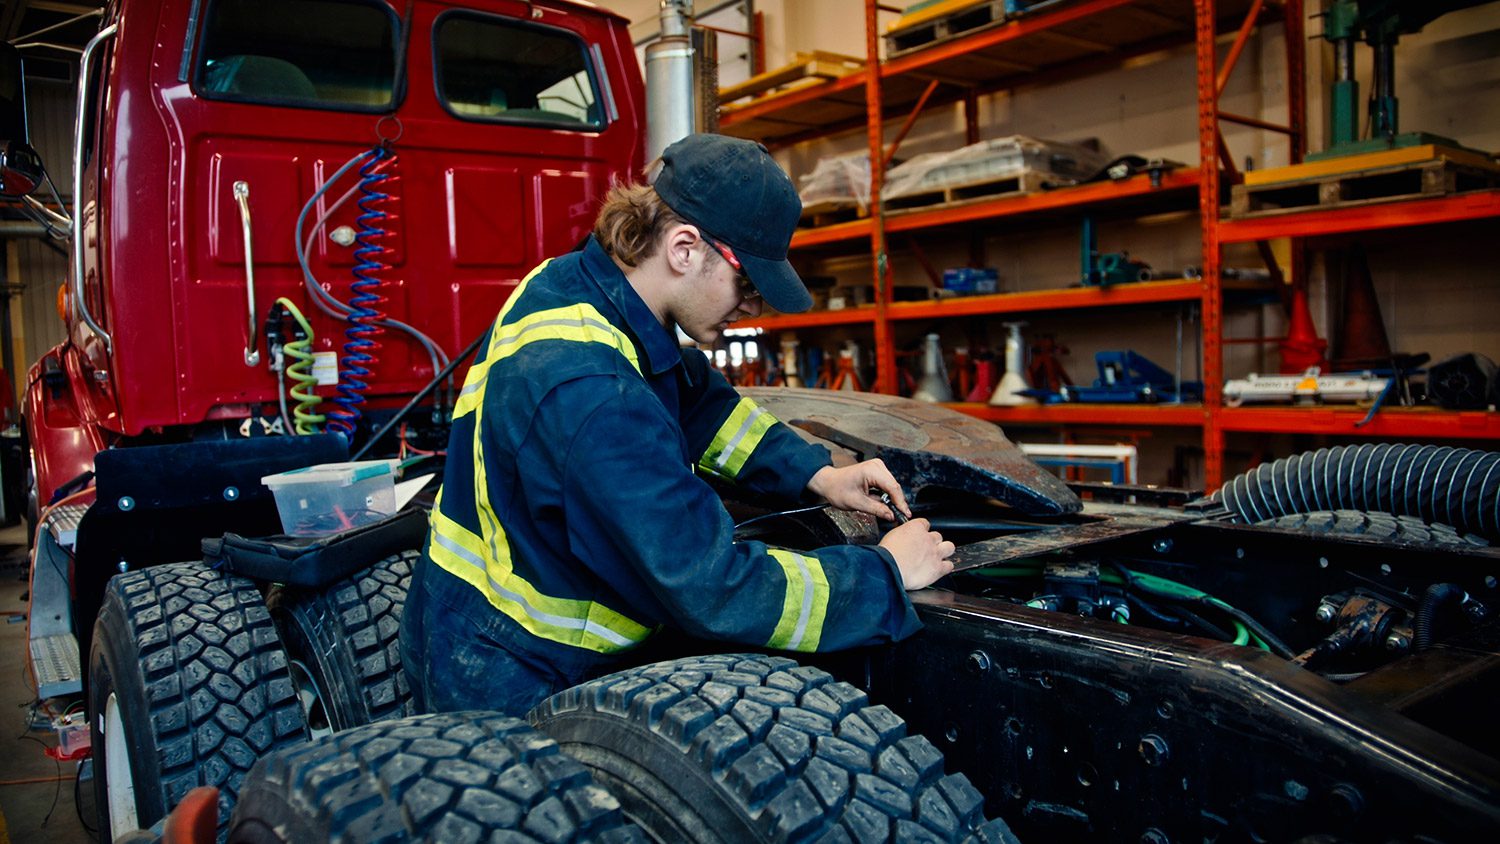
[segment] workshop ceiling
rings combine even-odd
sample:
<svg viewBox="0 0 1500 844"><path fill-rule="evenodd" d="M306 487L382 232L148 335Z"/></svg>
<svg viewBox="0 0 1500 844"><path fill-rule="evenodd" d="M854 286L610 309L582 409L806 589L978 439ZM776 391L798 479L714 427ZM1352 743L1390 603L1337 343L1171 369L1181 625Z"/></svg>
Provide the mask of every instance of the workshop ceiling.
<svg viewBox="0 0 1500 844"><path fill-rule="evenodd" d="M70 82L75 79L79 53L99 27L98 13L105 4L103 0L0 0L0 34L7 41L20 47L26 63L26 75L31 78Z"/></svg>

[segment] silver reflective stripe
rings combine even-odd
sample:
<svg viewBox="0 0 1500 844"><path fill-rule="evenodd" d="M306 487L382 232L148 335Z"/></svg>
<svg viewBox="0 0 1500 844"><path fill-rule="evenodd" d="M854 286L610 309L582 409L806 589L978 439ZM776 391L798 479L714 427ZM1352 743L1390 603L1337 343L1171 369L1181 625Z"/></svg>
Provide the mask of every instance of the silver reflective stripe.
<svg viewBox="0 0 1500 844"><path fill-rule="evenodd" d="M735 453L737 449L749 433L756 419L761 415L766 412L764 408L756 406L723 449L714 465L715 470L722 471Z"/></svg>
<svg viewBox="0 0 1500 844"><path fill-rule="evenodd" d="M802 575L803 587L802 603L797 623L787 645L787 650L795 650L800 646L805 635L814 600L816 586L814 582L804 556L800 554L792 554Z"/></svg>
<svg viewBox="0 0 1500 844"><path fill-rule="evenodd" d="M465 385L462 389L459 395L460 398L468 396L482 389L487 381L487 369L482 375L474 381Z"/></svg>
<svg viewBox="0 0 1500 844"><path fill-rule="evenodd" d="M579 629L622 647L638 643L589 620L564 617L546 613L534 607L522 596L506 588L491 577L483 561L438 532L433 532L433 541L463 560L483 572L491 588L498 594L520 606L529 617L546 624L568 629Z"/></svg>
<svg viewBox="0 0 1500 844"><path fill-rule="evenodd" d="M610 333L615 333L614 327L606 322L584 318L576 319L554 319L544 320L528 324L519 332L513 335L502 338L493 344L494 348L505 346L516 342L533 330L546 327L559 326L592 326Z"/></svg>

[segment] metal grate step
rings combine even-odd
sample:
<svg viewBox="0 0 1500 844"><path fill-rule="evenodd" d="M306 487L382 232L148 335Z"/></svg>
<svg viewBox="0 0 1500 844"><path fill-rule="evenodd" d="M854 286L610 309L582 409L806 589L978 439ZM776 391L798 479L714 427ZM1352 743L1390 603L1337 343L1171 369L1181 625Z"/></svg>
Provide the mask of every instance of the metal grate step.
<svg viewBox="0 0 1500 844"><path fill-rule="evenodd" d="M30 641L31 661L36 677L39 698L44 699L61 695L82 692L81 673L76 637L69 632L36 637Z"/></svg>

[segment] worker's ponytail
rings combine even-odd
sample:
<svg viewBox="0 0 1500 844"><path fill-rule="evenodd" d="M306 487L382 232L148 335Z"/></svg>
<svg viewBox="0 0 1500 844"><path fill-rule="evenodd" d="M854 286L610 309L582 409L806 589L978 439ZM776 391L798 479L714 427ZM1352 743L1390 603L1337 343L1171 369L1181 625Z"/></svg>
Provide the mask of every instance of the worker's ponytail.
<svg viewBox="0 0 1500 844"><path fill-rule="evenodd" d="M606 195L594 228L594 235L608 254L628 266L634 267L655 253L662 233L672 226L686 223L661 198L650 184L615 184ZM659 160L645 170L649 180L659 168Z"/></svg>

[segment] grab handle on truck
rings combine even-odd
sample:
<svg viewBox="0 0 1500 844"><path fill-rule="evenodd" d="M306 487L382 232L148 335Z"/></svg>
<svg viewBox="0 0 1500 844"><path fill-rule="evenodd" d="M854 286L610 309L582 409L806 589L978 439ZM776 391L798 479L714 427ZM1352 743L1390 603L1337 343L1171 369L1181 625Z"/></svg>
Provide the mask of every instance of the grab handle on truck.
<svg viewBox="0 0 1500 844"><path fill-rule="evenodd" d="M84 152L87 140L84 136L90 100L92 60L98 48L116 34L118 24L112 24L98 32L87 44L81 56L79 86L74 131L73 186L73 272L72 283L77 312L87 326L103 340L107 354L112 352L112 337L94 319L88 309L84 291L84 256L85 228L82 210L85 192L83 186Z"/></svg>
<svg viewBox="0 0 1500 844"><path fill-rule="evenodd" d="M248 182L241 180L233 182L233 195L239 207L241 219L244 248L245 271L247 291L248 319L248 339L244 354L244 361L247 366L257 366L260 362L260 355L258 345L258 326L252 251L252 229Z"/></svg>

